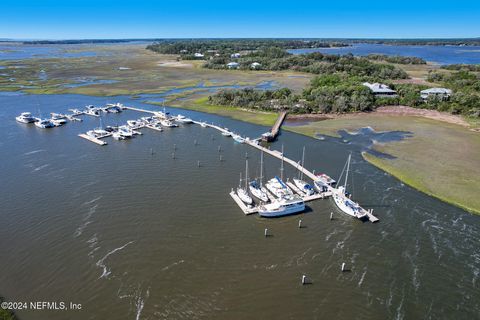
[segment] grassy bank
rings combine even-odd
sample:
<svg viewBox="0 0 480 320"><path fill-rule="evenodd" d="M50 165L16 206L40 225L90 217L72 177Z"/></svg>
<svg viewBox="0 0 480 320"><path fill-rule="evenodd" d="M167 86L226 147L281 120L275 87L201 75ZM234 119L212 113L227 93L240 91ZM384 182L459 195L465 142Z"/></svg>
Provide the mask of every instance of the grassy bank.
<svg viewBox="0 0 480 320"><path fill-rule="evenodd" d="M316 134L337 135L337 130L344 129L351 131L355 131L362 127L370 126L378 131L385 131L400 130L412 132L414 137L402 141L374 146L376 150L393 155L396 159L383 159L368 155L364 156L366 160L418 190L447 202L458 206L475 213L480 214L480 198L477 193L480 188L480 167L478 163L480 156L480 134L471 131L464 127L434 120L410 116L398 116L378 115L374 114L351 115L337 119L332 119L310 123L306 125L286 127L291 131L310 136L315 136Z"/></svg>
<svg viewBox="0 0 480 320"><path fill-rule="evenodd" d="M260 125L269 126L273 125L278 115L276 113L262 112L258 112L231 107L219 106L211 105L207 103L208 97L201 97L201 98L182 100L178 100L173 104L169 104L169 106L175 107L219 115L242 121L243 121ZM161 103L153 102L147 102L156 105L162 105Z"/></svg>

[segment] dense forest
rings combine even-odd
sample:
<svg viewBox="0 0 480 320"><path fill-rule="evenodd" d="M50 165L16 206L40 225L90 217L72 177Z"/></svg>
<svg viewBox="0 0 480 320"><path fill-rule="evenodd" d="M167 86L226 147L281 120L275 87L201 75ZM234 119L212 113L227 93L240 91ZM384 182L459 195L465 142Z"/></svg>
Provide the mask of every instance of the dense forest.
<svg viewBox="0 0 480 320"><path fill-rule="evenodd" d="M162 54L180 54L184 59L193 56L194 53L201 53L207 56L214 56L215 52L224 55L228 55L235 52L244 51L252 51L267 47L277 47L283 49L314 48L325 47L337 47L348 46L348 44L336 41L322 40L312 40L304 39L300 40L292 39L192 39L188 40L167 40L159 41L147 46L147 49Z"/></svg>
<svg viewBox="0 0 480 320"><path fill-rule="evenodd" d="M265 91L249 89L233 90L223 90L209 97L209 103L213 104L271 111L286 109L293 113L339 113L363 111L370 111L381 105L405 105L417 108L431 109L474 117L480 117L480 107L478 103L480 99L480 80L478 75L463 71L449 75L438 73L431 73L428 80L453 90L453 95L447 100L431 98L425 101L420 98L420 91L429 88L425 85L409 84L387 83L393 89L397 91L399 97L389 98L375 97L369 89L361 84L363 80L361 77L351 76L341 73L320 75L311 80L311 84L298 95L285 88L273 91Z"/></svg>
<svg viewBox="0 0 480 320"><path fill-rule="evenodd" d="M351 76L356 76L363 77L365 81L370 80L395 79L404 79L409 77L405 71L390 64L373 62L367 57L356 57L351 54L341 55L330 55L317 52L313 53L298 55L289 54L286 50L276 47L267 47L256 51L251 52L236 59L233 59L229 56L222 56L214 57L206 62L204 67L214 69L223 69L228 67L227 64L233 60L237 62L239 69L252 69L252 63L259 63L255 70L288 70L299 71L317 74L323 74L346 73Z"/></svg>

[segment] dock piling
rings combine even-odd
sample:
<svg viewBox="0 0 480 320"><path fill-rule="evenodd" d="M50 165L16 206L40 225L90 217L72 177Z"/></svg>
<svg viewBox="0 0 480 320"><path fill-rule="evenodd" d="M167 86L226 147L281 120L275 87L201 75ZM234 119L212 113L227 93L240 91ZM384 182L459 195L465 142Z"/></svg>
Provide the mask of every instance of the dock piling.
<svg viewBox="0 0 480 320"><path fill-rule="evenodd" d="M197 166L200 167L201 165L200 166L200 161L198 159L197 164Z"/></svg>
<svg viewBox="0 0 480 320"><path fill-rule="evenodd" d="M345 263L342 263L341 270L343 272L345 272L346 271L345 267Z"/></svg>
<svg viewBox="0 0 480 320"><path fill-rule="evenodd" d="M300 219L298 223L298 228L302 228L302 220Z"/></svg>
<svg viewBox="0 0 480 320"><path fill-rule="evenodd" d="M333 220L333 212L331 212L330 215L330 220Z"/></svg>
<svg viewBox="0 0 480 320"><path fill-rule="evenodd" d="M265 237L268 237L268 228L265 228L264 233Z"/></svg>

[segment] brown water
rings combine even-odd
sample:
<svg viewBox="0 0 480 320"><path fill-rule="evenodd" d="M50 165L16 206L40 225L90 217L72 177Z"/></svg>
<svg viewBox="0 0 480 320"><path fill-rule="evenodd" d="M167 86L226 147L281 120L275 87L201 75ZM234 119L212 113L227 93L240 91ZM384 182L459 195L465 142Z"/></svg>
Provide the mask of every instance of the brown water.
<svg viewBox="0 0 480 320"><path fill-rule="evenodd" d="M311 203L306 214L273 220L243 215L227 193L238 184L238 173L243 170L245 153L249 156L252 176L257 176L259 153L250 147L236 143L211 129L190 125L161 132L143 129L144 135L129 141L109 141L108 146L101 147L75 136L99 125L98 119L88 118L82 123L70 123L63 127L47 130L16 123L13 117L22 111L42 112L65 111L70 107L106 103L106 98L71 95L0 95L0 149L2 156L0 164L0 293L9 301L64 301L82 304L82 311L18 311L21 319L308 319L472 319L480 317L479 273L480 269L480 218L411 189L392 177L363 161L360 155L361 145L328 138L322 141L284 132L271 148L279 148L283 142L287 156L299 160L302 147L307 146L306 167L338 177L349 152L353 152L353 182L348 188L365 208L372 208L381 220L378 224L363 223L341 214L330 199ZM265 128L220 117L189 111L170 109L196 119L217 123L253 137L265 132ZM138 113L129 111L121 114L104 116L103 125L121 123L139 117ZM279 173L279 160L265 157L265 175L269 178ZM110 100L146 107L140 102L123 96ZM305 273L314 284L302 287L301 278ZM285 175L293 178L295 171L287 165ZM339 272L343 261L351 272ZM272 237L264 238L264 228L269 228ZM219 144L225 161L219 162ZM306 228L297 228L299 218ZM334 221L329 220L330 212L334 212ZM176 144L176 159L171 158Z"/></svg>

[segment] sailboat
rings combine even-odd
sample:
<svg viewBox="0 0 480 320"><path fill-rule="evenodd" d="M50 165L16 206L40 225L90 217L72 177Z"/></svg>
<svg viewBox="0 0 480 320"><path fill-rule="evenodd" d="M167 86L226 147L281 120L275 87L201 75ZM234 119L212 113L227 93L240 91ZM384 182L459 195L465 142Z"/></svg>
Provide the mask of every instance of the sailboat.
<svg viewBox="0 0 480 320"><path fill-rule="evenodd" d="M255 180L251 181L249 185L249 189L253 196L255 196L255 197L263 202L268 202L269 200L267 193L267 190L262 186L263 178L263 150L261 153L260 169L260 173L259 182Z"/></svg>
<svg viewBox="0 0 480 320"><path fill-rule="evenodd" d="M281 198L289 198L293 197L293 193L283 181L284 164L283 157L284 152L283 151L283 144L282 147L282 155L280 173L280 178L276 176L268 181L266 184L266 186L276 197Z"/></svg>
<svg viewBox="0 0 480 320"><path fill-rule="evenodd" d="M364 209L357 203L352 200L348 197L346 193L346 189L349 171L350 170L351 154L350 154L347 161L346 166L346 173L344 185L340 186L336 189L332 189L333 197L335 203L340 210L345 213L353 217L360 219L364 219L368 218L367 211ZM338 181L340 185L341 175Z"/></svg>
<svg viewBox="0 0 480 320"><path fill-rule="evenodd" d="M293 181L296 186L303 192L308 196L313 195L315 192L313 187L309 184L303 180L303 170L300 170L299 171L300 175L298 179L293 177ZM302 165L301 163L302 169L304 168L305 151L305 147L303 147L302 158Z"/></svg>
<svg viewBox="0 0 480 320"><path fill-rule="evenodd" d="M253 200L248 193L248 160L246 160L246 165L245 182L245 186L243 189L241 183L242 185L241 172L240 175L240 179L239 186L237 189L237 194L240 199L245 203L250 206L253 202Z"/></svg>

